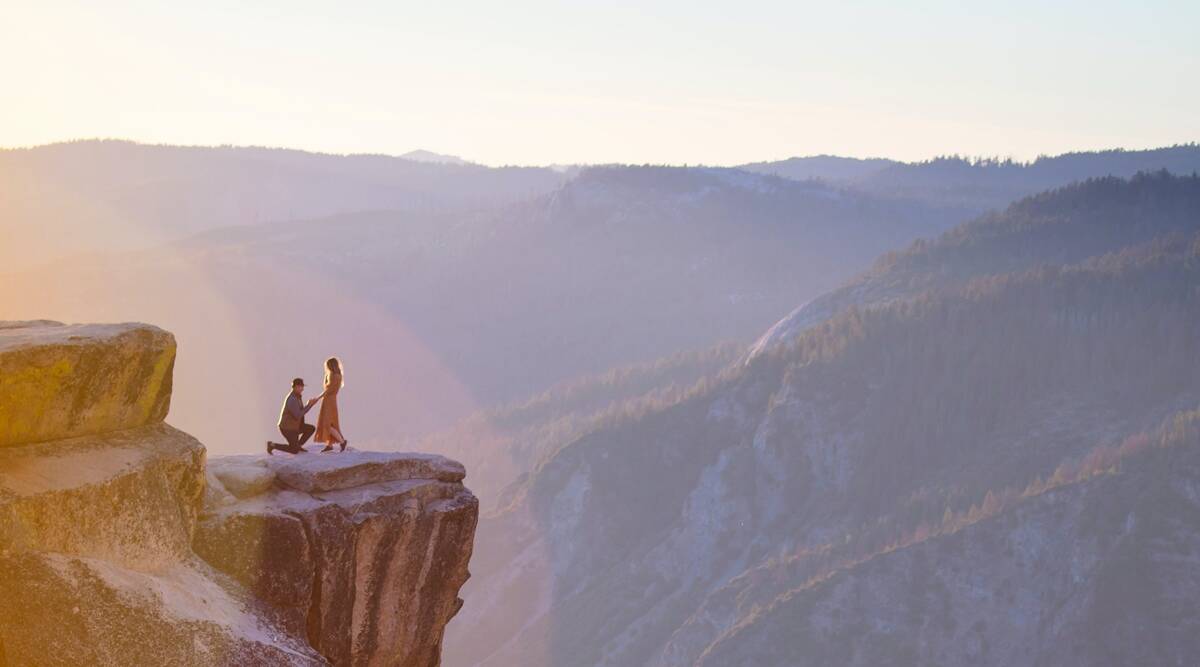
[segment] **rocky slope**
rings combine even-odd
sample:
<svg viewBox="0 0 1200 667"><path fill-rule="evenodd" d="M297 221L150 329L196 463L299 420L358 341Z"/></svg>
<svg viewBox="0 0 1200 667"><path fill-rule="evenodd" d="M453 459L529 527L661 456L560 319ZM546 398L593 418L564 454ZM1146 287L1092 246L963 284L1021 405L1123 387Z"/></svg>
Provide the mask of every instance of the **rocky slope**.
<svg viewBox="0 0 1200 667"><path fill-rule="evenodd" d="M1200 620L1187 603L1200 569L1194 553L1196 406L1200 403L1200 236L1198 180L1163 177L1141 182L1098 182L1048 195L1036 207L1060 213L1032 221L1018 215L977 229L947 236L964 241L913 260L912 291L840 310L694 387L687 395L615 419L563 447L535 469L503 510L483 518L464 615L451 629L447 662L454 665L1133 664L1189 664L1198 654L1190 631ZM1046 262L1022 258L1029 246L1042 248Z"/></svg>
<svg viewBox="0 0 1200 667"><path fill-rule="evenodd" d="M1032 492L991 515L880 551L874 555L816 575L804 558L777 561L737 579L707 602L705 608L672 639L660 664L718 666L803 664L837 666L895 664L934 665L1191 665L1200 653L1200 620L1193 611L1200 584L1200 452L1194 413L1186 439L1155 443L1155 449L1126 459L1113 469L1043 491ZM753 610L746 606L750 599L771 601Z"/></svg>
<svg viewBox="0 0 1200 667"><path fill-rule="evenodd" d="M456 594L467 575L478 503L462 484L464 468L437 456L348 452L339 456L249 457L206 463L205 449L197 440L161 422L168 408L175 343L171 334L143 325L69 327L46 321L0 325L0 402L6 439L0 445L0 665L429 665L438 663L443 627L462 605Z"/></svg>

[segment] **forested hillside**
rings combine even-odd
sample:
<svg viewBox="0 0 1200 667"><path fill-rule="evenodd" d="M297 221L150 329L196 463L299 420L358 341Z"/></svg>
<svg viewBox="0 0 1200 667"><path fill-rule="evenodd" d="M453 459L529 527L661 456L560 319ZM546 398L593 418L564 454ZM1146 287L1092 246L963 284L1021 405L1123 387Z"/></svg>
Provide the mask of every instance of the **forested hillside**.
<svg viewBox="0 0 1200 667"><path fill-rule="evenodd" d="M512 501L511 493L539 462L554 454L558 448L604 426L659 405L675 402L698 381L721 370L742 357L745 348L732 342L699 351L679 353L653 362L620 367L595 376L586 376L557 385L529 399L477 412L450 427L420 440L420 449L440 452L469 464L472 470L480 471L473 483L485 510L506 506Z"/></svg>
<svg viewBox="0 0 1200 667"><path fill-rule="evenodd" d="M1200 180L1159 175L1129 181L1098 181L1044 195L946 237L974 238L981 229L1013 229L989 254L979 278L942 283L927 276L924 288L886 302L849 307L741 364L704 379L679 399L610 423L562 448L530 475L506 510L482 521L466 615L452 627L452 664L877 664L889 654L905 665L961 660L1002 666L1054 654L1058 664L1138 664L1190 654L1193 634L1164 628L1196 627L1200 620L1165 583L1177 573L1170 552L1195 541L1196 479L1178 471L1195 459L1194 412L1200 401ZM1030 211L1110 211L1094 223L1029 224ZM978 246L944 240L948 249L914 272L940 276ZM1051 228L1063 261L1018 262L1017 255ZM1168 619L1152 647L1121 632L1133 616ZM1054 649L1031 633L1051 618L1061 626ZM1119 612L1104 600L1134 590ZM1197 591L1193 567L1179 585ZM1007 599L1020 618L997 611ZM1102 651L1085 639L1108 637ZM904 588L918 570L929 576Z"/></svg>
<svg viewBox="0 0 1200 667"><path fill-rule="evenodd" d="M1197 228L1196 211L1200 204L1200 179L1194 176L1175 177L1163 171L1135 175L1132 179L1096 178L1023 199L1001 212L990 213L930 240L918 240L909 247L883 254L869 270L842 286L801 307L775 325L755 346L757 351L790 340L792 336L850 306L882 303L924 291L956 287L976 277L1024 270L1042 265L1069 264L1177 232L1185 232Z"/></svg>

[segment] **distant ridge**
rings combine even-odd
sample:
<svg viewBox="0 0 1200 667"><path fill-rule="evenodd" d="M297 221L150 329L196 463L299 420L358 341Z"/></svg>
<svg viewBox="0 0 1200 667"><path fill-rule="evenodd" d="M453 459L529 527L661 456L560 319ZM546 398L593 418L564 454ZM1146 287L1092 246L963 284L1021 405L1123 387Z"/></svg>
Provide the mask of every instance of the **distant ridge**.
<svg viewBox="0 0 1200 667"><path fill-rule="evenodd" d="M467 165L474 164L457 156L436 153L422 149L418 149L403 154L399 156L400 158L417 162L440 164Z"/></svg>
<svg viewBox="0 0 1200 667"><path fill-rule="evenodd" d="M886 168L900 164L898 161L882 158L871 158L863 159L830 155L818 155L814 156L793 157L773 162L759 162L742 165L738 168L753 172L774 175L795 180L853 181L871 176Z"/></svg>
<svg viewBox="0 0 1200 667"><path fill-rule="evenodd" d="M742 165L740 169L798 180L818 179L833 185L852 188L877 195L972 208L977 212L1001 208L1021 198L1092 177L1109 176L1128 178L1140 172L1163 170L1182 176L1200 171L1200 144L1185 143L1155 149L1133 150L1118 149L1067 153L1055 156L1042 156L1028 163L1009 159L944 156L921 162L898 162L876 158L863 160L824 155Z"/></svg>
<svg viewBox="0 0 1200 667"><path fill-rule="evenodd" d="M216 228L290 219L338 215L367 210L405 211L420 215L499 207L556 190L569 176L545 168L488 167L441 155L442 163L417 157L435 155L421 150L404 157L378 154L333 155L278 148L224 146L198 147L140 144L126 141L92 140L0 151L0 183L5 184L0 206L0 265L7 271L84 252L120 251L173 241Z"/></svg>

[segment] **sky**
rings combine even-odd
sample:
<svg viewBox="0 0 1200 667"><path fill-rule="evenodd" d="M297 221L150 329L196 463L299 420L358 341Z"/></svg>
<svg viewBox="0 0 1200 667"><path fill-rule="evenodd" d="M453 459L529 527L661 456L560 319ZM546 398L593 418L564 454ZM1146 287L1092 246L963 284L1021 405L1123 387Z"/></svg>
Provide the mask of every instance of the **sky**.
<svg viewBox="0 0 1200 667"><path fill-rule="evenodd" d="M1192 1L1092 2L821 2L781 1L701 2L403 2L77 2L0 0L0 147L21 147L82 138L122 138L152 143L279 146L335 153L401 153L421 147L487 164L648 163L728 165L800 155L831 154L916 160L949 153L1026 158L1077 150L1150 147L1200 141L1200 3Z"/></svg>

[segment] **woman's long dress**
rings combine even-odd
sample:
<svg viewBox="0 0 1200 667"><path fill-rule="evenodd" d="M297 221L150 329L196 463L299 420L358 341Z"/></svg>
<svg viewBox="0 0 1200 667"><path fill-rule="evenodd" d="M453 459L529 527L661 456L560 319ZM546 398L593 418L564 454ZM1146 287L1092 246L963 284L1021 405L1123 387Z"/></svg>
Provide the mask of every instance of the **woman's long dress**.
<svg viewBox="0 0 1200 667"><path fill-rule="evenodd" d="M342 384L342 377L339 373L329 376L325 383L325 394L321 404L317 422L314 441L331 444L340 443L331 434L331 429L335 429L341 434L337 401L337 396Z"/></svg>

